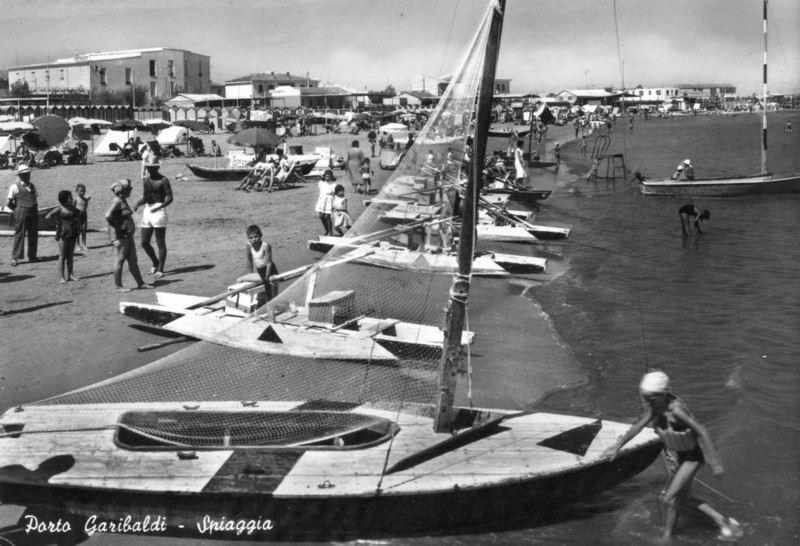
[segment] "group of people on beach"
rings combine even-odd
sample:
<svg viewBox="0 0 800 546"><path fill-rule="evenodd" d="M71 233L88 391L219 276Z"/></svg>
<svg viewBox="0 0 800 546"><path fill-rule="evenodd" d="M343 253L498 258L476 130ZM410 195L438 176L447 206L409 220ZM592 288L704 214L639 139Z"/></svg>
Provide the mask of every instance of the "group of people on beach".
<svg viewBox="0 0 800 546"><path fill-rule="evenodd" d="M130 179L117 180L111 186L114 197L105 215L109 228L109 236L115 252L114 278L116 290L120 292L130 291L122 285L122 268L126 262L139 288L152 288L151 284L144 282L140 272L133 238L136 228L132 216L140 207L144 207L140 224L141 234L141 246L152 262L150 273L157 279L163 277L167 253L166 239L167 217L166 207L172 203L173 197L170 180L159 172L160 162L158 156L150 151L145 151L142 169L143 196L132 207L128 202L134 188ZM61 284L79 280L73 271L75 248L86 253L89 249L87 243L88 209L91 197L87 196L85 184L77 184L74 197L70 190L61 190L58 194L58 205L44 218L55 225L55 238L59 249L58 270ZM7 197L7 206L14 212L15 226L11 265L16 268L25 255L25 244L27 239L27 251L29 262L34 263L38 261L39 213L38 206L39 194L31 179L31 170L29 165L22 163L17 166L17 180L11 185ZM157 253L151 243L154 235L156 240Z"/></svg>

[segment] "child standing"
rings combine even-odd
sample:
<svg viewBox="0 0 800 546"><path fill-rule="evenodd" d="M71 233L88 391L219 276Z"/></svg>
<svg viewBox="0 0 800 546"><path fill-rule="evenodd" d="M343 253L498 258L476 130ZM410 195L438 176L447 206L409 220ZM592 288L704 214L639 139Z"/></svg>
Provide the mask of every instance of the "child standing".
<svg viewBox="0 0 800 546"><path fill-rule="evenodd" d="M263 235L261 229L256 225L250 225L246 231L248 242L246 253L248 275L247 274L238 278L239 282L245 282L252 279L251 275L255 272L263 282L265 289L264 293L265 295L264 303L268 302L277 295L279 282L270 280L271 277L278 274L277 268L272 260L271 246L262 240Z"/></svg>
<svg viewBox="0 0 800 546"><path fill-rule="evenodd" d="M47 214L46 219L56 218L57 228L55 237L59 246L59 270L61 277L60 284L64 284L69 281L75 281L79 280L73 273L73 261L74 251L79 232L78 227L81 215L80 211L74 206L71 191L63 190L58 193L59 207Z"/></svg>
<svg viewBox="0 0 800 546"><path fill-rule="evenodd" d="M352 226L352 219L347 210L347 199L345 196L344 186L340 185L336 185L334 192L332 207L333 222L333 226L339 236L343 236L342 226L348 229Z"/></svg>
<svg viewBox="0 0 800 546"><path fill-rule="evenodd" d="M369 158L364 158L364 159L360 168L361 178L362 178L363 190L364 195L369 195L371 190L371 177L374 173L371 168ZM360 194L362 190L358 190Z"/></svg>
<svg viewBox="0 0 800 546"><path fill-rule="evenodd" d="M86 242L88 223L88 205L91 198L86 196L86 188L84 184L80 183L76 186L76 196L74 204L76 209L80 212L80 216L78 226L78 232L77 245L79 250L83 251L87 251L88 249Z"/></svg>

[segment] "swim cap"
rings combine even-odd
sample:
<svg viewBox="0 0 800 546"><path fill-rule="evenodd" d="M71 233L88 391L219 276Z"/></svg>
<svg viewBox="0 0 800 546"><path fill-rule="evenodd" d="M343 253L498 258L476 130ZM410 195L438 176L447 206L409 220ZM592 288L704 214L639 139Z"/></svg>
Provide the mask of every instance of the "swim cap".
<svg viewBox="0 0 800 546"><path fill-rule="evenodd" d="M670 382L668 377L663 371L654 371L644 375L639 386L640 392L645 393L670 393Z"/></svg>

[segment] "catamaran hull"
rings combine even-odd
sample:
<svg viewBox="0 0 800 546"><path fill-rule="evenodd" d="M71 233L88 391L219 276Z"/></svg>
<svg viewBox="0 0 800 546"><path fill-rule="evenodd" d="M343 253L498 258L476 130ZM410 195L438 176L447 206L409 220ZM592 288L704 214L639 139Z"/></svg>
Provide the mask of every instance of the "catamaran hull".
<svg viewBox="0 0 800 546"><path fill-rule="evenodd" d="M90 530L108 522L119 524L128 518L128 528L121 529L122 534L225 539L284 541L436 535L497 527L510 522L541 523L549 513L630 479L647 468L658 455L661 447L651 446L619 458L612 463L594 465L569 474L520 481L493 487L426 494L402 495L373 494L361 497L311 498L280 498L267 494L230 493L171 494L122 491L100 492L90 489L19 485L0 485L0 496L8 503L28 507L28 514L43 520L49 516L72 522L71 527ZM149 528L144 532L133 527L136 522L150 522ZM246 525L257 527L259 523L272 528L255 530L249 535ZM206 529L212 524L229 525L228 530ZM237 535L236 525L241 525L245 530ZM36 517L37 508L47 511Z"/></svg>
<svg viewBox="0 0 800 546"><path fill-rule="evenodd" d="M83 423L87 431L59 431L0 438L0 501L28 507L28 514L42 519L72 520L72 527L128 522L127 533L253 540L327 540L345 538L459 533L511 521L533 524L545 514L631 478L652 464L662 447L650 431L634 439L613 462L600 454L629 428L626 424L552 414L529 414L503 421L500 426L454 446L446 446L449 436L432 433L429 419L402 414L389 457L386 441L364 448L313 451L300 448L199 450L181 458L173 450L132 450L120 448L113 429L90 431L92 418ZM37 408L27 407L25 419L11 412L1 422L24 422L29 431L54 426L68 413L77 418L86 412L80 406ZM207 529L203 524L264 526L268 519L272 529L255 529L253 533ZM93 412L110 414L137 408L94 405ZM361 412L375 412L387 419L398 417L394 412L355 408ZM393 472L392 468L427 450L426 455ZM144 531L142 524L149 516L150 530Z"/></svg>
<svg viewBox="0 0 800 546"><path fill-rule="evenodd" d="M723 197L729 197L758 194L771 194L800 193L800 174L784 177L775 177L771 175L736 178L712 179L689 181L661 180L647 180L640 183L641 193L645 195L672 196Z"/></svg>

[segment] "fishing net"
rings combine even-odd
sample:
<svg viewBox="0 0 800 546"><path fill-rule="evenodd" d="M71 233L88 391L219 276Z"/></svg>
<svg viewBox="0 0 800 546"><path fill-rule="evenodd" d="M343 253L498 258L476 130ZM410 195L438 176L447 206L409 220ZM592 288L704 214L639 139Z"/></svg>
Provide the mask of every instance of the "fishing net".
<svg viewBox="0 0 800 546"><path fill-rule="evenodd" d="M176 419L168 413L141 413L125 416L124 430L160 444L220 446L228 430L232 444L267 445L285 442L314 442L296 431L315 429L324 436L327 432L349 430L351 421L331 418L330 413L348 413L359 404L431 405L435 400L442 349L445 310L453 274L457 269L453 241L457 237L458 185L471 167L468 137L473 133L476 104L491 19L490 6L440 101L417 136L407 131L393 134L397 153L395 171L346 235L318 263L255 314L233 325L211 341L204 341L144 367L105 382L43 401L38 404L154 403L192 403L204 411L204 403L231 401L316 401L315 410L300 418L288 414L283 422L272 417L256 420L254 411L232 411L224 417L208 412L196 418Z"/></svg>

